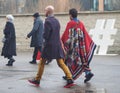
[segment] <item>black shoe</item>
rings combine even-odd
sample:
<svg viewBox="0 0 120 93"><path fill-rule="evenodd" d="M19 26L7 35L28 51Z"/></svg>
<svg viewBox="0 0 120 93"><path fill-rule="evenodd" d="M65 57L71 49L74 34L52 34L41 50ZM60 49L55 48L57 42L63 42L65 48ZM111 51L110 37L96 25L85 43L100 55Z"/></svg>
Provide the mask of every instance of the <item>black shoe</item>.
<svg viewBox="0 0 120 93"><path fill-rule="evenodd" d="M6 66L13 66L13 64L8 64L10 63L6 64Z"/></svg>
<svg viewBox="0 0 120 93"><path fill-rule="evenodd" d="M93 73L89 73L89 74L85 76L87 78L84 80L84 84L85 83L91 80L91 78L95 75Z"/></svg>
<svg viewBox="0 0 120 93"><path fill-rule="evenodd" d="M65 76L61 77L65 80L67 80L67 77Z"/></svg>
<svg viewBox="0 0 120 93"><path fill-rule="evenodd" d="M32 80L28 80L30 83L36 86L39 86L40 82L40 81L33 79Z"/></svg>
<svg viewBox="0 0 120 93"><path fill-rule="evenodd" d="M35 61L31 61L28 63L33 64L37 64L37 62Z"/></svg>
<svg viewBox="0 0 120 93"><path fill-rule="evenodd" d="M15 62L15 60L13 58L9 60L8 62L9 63L5 65L7 66L13 66L13 62Z"/></svg>
<svg viewBox="0 0 120 93"><path fill-rule="evenodd" d="M67 84L63 87L65 88L69 88L75 85L72 79L68 79L67 82Z"/></svg>

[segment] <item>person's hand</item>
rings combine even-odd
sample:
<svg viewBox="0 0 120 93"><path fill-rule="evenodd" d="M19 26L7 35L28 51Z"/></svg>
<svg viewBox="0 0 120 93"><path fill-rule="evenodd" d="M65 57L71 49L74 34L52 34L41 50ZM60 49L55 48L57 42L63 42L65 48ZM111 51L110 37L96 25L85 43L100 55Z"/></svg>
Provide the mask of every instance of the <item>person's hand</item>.
<svg viewBox="0 0 120 93"><path fill-rule="evenodd" d="M5 37L3 38L2 39L2 43L5 43L6 39Z"/></svg>

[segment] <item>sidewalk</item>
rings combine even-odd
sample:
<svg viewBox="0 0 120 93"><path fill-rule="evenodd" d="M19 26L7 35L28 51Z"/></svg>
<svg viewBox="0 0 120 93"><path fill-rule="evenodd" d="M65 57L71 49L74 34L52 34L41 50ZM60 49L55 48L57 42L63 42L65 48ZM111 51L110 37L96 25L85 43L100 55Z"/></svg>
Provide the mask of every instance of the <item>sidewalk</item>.
<svg viewBox="0 0 120 93"><path fill-rule="evenodd" d="M119 74L120 68L120 55L114 56L94 56L94 57L91 64L92 71L95 75L89 83L85 84L84 83L84 74L78 79L75 82L76 84L77 85L69 89L63 88L63 87L66 83L62 78L63 74L64 75L61 69L59 68L58 67L55 60L54 60L48 65L46 65L44 73L42 79L40 83L40 87L36 87L28 83L27 79L34 77L36 75L37 69L38 66L29 64L29 62L31 59L32 53L30 52L26 52L22 53L18 53L18 56L15 57L16 61L13 67L8 67L4 65L7 63L7 60L0 56L1 61L0 68L0 93L120 93L120 85L119 87L120 81L120 72Z"/></svg>

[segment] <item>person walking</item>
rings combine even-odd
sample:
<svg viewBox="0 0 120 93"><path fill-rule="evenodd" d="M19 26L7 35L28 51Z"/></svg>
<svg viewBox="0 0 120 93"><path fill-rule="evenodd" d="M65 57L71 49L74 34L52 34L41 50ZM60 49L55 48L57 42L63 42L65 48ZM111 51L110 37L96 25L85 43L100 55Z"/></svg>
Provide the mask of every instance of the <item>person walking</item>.
<svg viewBox="0 0 120 93"><path fill-rule="evenodd" d="M33 58L32 56L32 61L31 61L28 63L34 64L38 63L36 62L36 58L39 50L41 53L42 51L43 37L43 22L40 18L40 16L38 12L37 12L34 14L33 15L34 22L32 31L28 34L27 35L26 39L31 37L31 42L30 47L34 47Z"/></svg>
<svg viewBox="0 0 120 93"><path fill-rule="evenodd" d="M11 15L7 15L6 18L6 23L3 33L4 33L4 37L2 41L3 42L3 46L1 56L5 56L4 57L9 59L8 64L7 62L6 66L13 66L13 62L15 62L15 58L14 60L13 56L16 56L16 37L14 23L13 25L14 17Z"/></svg>
<svg viewBox="0 0 120 93"><path fill-rule="evenodd" d="M64 72L67 78L67 84L63 87L67 88L70 87L74 85L73 83L72 76L67 66L65 65L64 60L64 54L61 43L60 38L60 24L58 20L54 17L54 7L50 5L51 6L47 6L45 9L45 13L47 18L45 19L44 30L44 35L43 33L44 40L45 40L43 49L41 57L42 59L40 61L37 74L35 78L29 80L27 80L31 83L37 86L39 86L40 82L41 79L43 74L44 68L44 66L47 60L54 59L56 59L59 66Z"/></svg>
<svg viewBox="0 0 120 93"><path fill-rule="evenodd" d="M74 8L73 8L69 10L69 14L70 20L67 24L66 28L63 34L61 39L63 43L64 47L66 51L66 55L65 62L70 70L72 74L72 76L74 80L78 78L82 73L83 72L85 72L85 79L84 81L85 83L89 81L94 75L91 71L90 67L90 63L92 59L96 45L91 38L87 32L84 25L80 19L79 21L77 17L78 13L77 10ZM66 81L66 76L64 76L63 77Z"/></svg>

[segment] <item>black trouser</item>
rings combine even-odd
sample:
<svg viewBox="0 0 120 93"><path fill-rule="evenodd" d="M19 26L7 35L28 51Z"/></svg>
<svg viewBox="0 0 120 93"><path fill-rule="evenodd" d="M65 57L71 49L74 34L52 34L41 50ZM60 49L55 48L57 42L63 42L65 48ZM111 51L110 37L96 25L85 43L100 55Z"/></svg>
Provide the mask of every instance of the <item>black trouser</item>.
<svg viewBox="0 0 120 93"><path fill-rule="evenodd" d="M41 53L42 47L40 45L39 47L35 47L34 49L33 56L33 60L31 61L36 62L36 58L39 50Z"/></svg>

